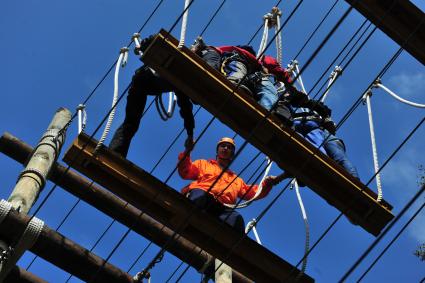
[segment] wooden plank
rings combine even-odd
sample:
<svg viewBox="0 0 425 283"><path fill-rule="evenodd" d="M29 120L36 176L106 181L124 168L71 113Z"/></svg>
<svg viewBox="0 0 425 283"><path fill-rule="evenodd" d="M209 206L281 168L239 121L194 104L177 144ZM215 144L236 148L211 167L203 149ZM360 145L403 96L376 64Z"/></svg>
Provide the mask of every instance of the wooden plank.
<svg viewBox="0 0 425 283"><path fill-rule="evenodd" d="M200 58L183 46L182 50L177 48L177 40L162 30L144 53L143 61L158 72L163 77L190 97L268 156L282 168L291 172L301 181L367 231L377 236L381 230L393 217L390 211L392 207L385 201L378 203L376 194L355 178L350 175L340 166L313 146L306 140L289 128L280 125L277 119L272 115L266 119L267 112L250 97L234 90L234 86L221 74L209 66Z"/></svg>
<svg viewBox="0 0 425 283"><path fill-rule="evenodd" d="M103 147L95 157L93 152L97 142L82 133L65 155L64 160L68 164L149 215L195 244L256 282L278 282L283 278L290 276L293 280L298 272L291 272L296 269L290 264L247 237L242 237L228 225L209 215L195 208L192 202L176 191L130 162L115 154L107 148ZM301 282L314 282L312 278L304 274L301 278Z"/></svg>
<svg viewBox="0 0 425 283"><path fill-rule="evenodd" d="M425 14L409 0L364 0L360 1L356 0L345 0L392 39L401 46L420 62L425 65Z"/></svg>

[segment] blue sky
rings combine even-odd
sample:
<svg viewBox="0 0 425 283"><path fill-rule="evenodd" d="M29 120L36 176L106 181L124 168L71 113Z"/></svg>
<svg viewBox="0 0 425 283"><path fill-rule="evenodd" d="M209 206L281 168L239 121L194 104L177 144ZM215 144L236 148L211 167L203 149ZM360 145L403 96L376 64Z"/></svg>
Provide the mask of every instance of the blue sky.
<svg viewBox="0 0 425 283"><path fill-rule="evenodd" d="M60 1L28 1L1 1L0 6L0 32L3 67L0 71L3 103L0 128L2 133L7 131L34 146L46 128L57 108L63 106L74 112L78 104L85 99L118 56L120 48L127 45L132 34L140 28L156 5L157 0L135 1ZM376 31L333 87L326 103L332 108L334 120L339 121L399 47L382 32ZM333 282L338 280L373 241L373 236L342 218L309 257L307 273L319 282ZM258 231L265 246L292 264L297 263L302 258L305 237L304 226L294 191L287 190L258 225ZM425 242L425 217L423 211L365 278L362 282L417 282L425 276L424 265L412 254L420 243ZM384 198L394 206L393 212L397 214L418 189L419 164L425 165L424 154L425 131L423 125L382 172ZM204 35L205 40L212 45L246 44L260 25L263 17L277 1L252 1L228 0ZM375 90L372 102L379 158L381 165L424 116L424 111L400 103L381 90ZM182 121L177 114L168 122L162 122L153 107L143 119L139 131L133 141L128 158L149 172L182 127ZM366 106L360 105L338 132L343 137L352 161L358 168L362 181L366 182L373 174L373 166ZM334 2L330 0L317 1L305 0L283 31L283 61L285 65L296 55L308 36ZM425 103L425 72L422 64L404 51L382 79L384 84L402 97L420 103ZM80 203L59 232L89 249L112 220L85 203ZM304 82L308 91L365 18L353 11L303 74ZM312 244L340 213L308 188L302 188L301 192L309 219ZM109 109L112 100L113 80L112 72L86 105L88 113L87 133L91 134ZM58 187L37 215L50 227L55 228L75 202L75 198ZM190 44L201 31L221 1L195 0L190 10L186 43ZM142 31L142 36L158 32L160 28L169 29L183 9L184 1L168 1L163 3L153 18ZM149 242L132 232L111 258L112 263L125 271ZM223 135L233 136L233 132L216 120L202 138L193 152L193 158L209 158L214 156L215 143ZM349 6L341 0L315 37L297 59L303 65L321 41ZM0 197L7 199L23 166L0 154L1 175L3 184ZM347 281L354 282L424 200L423 195L411 209ZM50 282L64 282L69 274L38 258L29 270ZM125 232L127 227L115 224L95 250L95 254L106 257ZM164 181L175 165L178 152L183 149L183 136L152 175ZM164 282L180 262L170 254L152 270L152 282ZM266 198L241 211L247 222L261 212L285 184L281 184ZM120 71L120 90L127 86L135 69L141 64L131 52L128 65ZM237 173L258 151L249 145L232 167ZM134 274L146 266L159 248L153 246L130 273ZM205 110L196 116L195 136L199 134L211 117ZM123 119L125 103L120 103L111 130L116 129ZM289 0L280 5L285 19L297 3L293 0ZM178 190L188 183L174 175L167 184ZM76 137L77 126L75 120L69 130L65 150ZM200 277L192 268L181 282L196 282ZM18 265L26 267L34 255L27 252ZM247 180L261 160L241 176ZM252 43L257 50L261 37L261 31ZM180 24L171 32L176 38L180 33ZM278 166L273 166L271 174L279 174ZM39 199L54 185L49 183ZM274 43L267 54L275 55ZM424 2L414 1L424 11ZM374 191L377 187L373 181L370 186ZM81 282L74 278L70 282Z"/></svg>

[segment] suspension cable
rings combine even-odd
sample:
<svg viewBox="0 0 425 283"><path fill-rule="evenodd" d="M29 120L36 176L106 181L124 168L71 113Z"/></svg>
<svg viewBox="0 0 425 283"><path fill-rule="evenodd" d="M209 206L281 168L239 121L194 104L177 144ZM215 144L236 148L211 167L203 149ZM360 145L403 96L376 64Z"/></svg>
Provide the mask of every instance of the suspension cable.
<svg viewBox="0 0 425 283"><path fill-rule="evenodd" d="M422 185L422 186L418 191L403 208L400 212L391 222L385 229L373 242L366 250L358 259L341 278L338 282L344 282L347 278L356 268L366 257L381 240L394 225L405 213L414 203L421 195L425 190L425 185Z"/></svg>
<svg viewBox="0 0 425 283"><path fill-rule="evenodd" d="M380 259L391 246L405 230L408 226L416 217L421 211L424 207L425 205L425 201L417 210L412 216L399 231L387 245L382 251L369 266L366 270L357 281L358 282L360 282L373 267Z"/></svg>

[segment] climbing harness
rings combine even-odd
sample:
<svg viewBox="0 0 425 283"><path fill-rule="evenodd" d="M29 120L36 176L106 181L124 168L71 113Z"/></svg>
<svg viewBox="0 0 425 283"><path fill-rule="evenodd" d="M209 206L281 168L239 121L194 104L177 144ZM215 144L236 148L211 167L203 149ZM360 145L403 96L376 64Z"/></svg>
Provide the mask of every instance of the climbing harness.
<svg viewBox="0 0 425 283"><path fill-rule="evenodd" d="M244 208L248 206L261 194L262 190L262 184L265 179L268 175L270 170L273 163L269 157L266 157L267 162L267 166L262 179L259 184L258 189L255 195L249 200L241 203L237 205L223 203L224 206L234 209Z"/></svg>
<svg viewBox="0 0 425 283"><path fill-rule="evenodd" d="M114 89L112 105L112 109L108 117L107 123L100 139L94 151L94 153L98 152L98 151L102 145L108 134L115 114L117 101L118 99L118 85L119 71L120 67L125 67L128 57L128 50L130 50L126 47L124 47L120 49L120 54L116 65L114 79Z"/></svg>
<svg viewBox="0 0 425 283"><path fill-rule="evenodd" d="M84 131L86 126L87 120L86 106L83 104L79 104L76 110L77 110L78 116L78 134L79 134Z"/></svg>
<svg viewBox="0 0 425 283"><path fill-rule="evenodd" d="M425 104L421 104L409 101L398 96L393 92L382 84L380 78L377 78L374 83L372 87L375 88L380 88L387 92L389 94L396 99L401 102L411 106L421 108L425 108Z"/></svg>
<svg viewBox="0 0 425 283"><path fill-rule="evenodd" d="M252 220L247 223L245 230L245 234L247 234L252 230L254 234L256 240L258 244L262 245L262 243L257 232L256 226L257 222L257 221L254 217Z"/></svg>
<svg viewBox="0 0 425 283"><path fill-rule="evenodd" d="M372 95L372 90L370 89L368 90L367 90L363 97L363 103L367 105L368 116L369 120L370 135L371 137L372 151L373 156L374 168L376 176L376 183L378 192L377 201L379 203L382 199L382 190L380 174L376 144L374 126L372 113L371 102L370 98Z"/></svg>
<svg viewBox="0 0 425 283"><path fill-rule="evenodd" d="M309 227L307 216L301 196L299 190L299 186L297 180L294 178L291 183L291 189L295 188L297 199L299 203L302 214L303 219L304 221L306 234L305 243L305 248L304 253L305 255L303 259L302 267L300 272L297 276L297 279L301 277L305 272L307 265L307 255L309 251L309 242L310 238Z"/></svg>
<svg viewBox="0 0 425 283"><path fill-rule="evenodd" d="M160 116L160 117L163 121L167 121L170 117L171 118L174 112L177 99L177 98L174 92L169 92L168 109L165 109L162 99L162 95L159 95L155 97L155 105Z"/></svg>
<svg viewBox="0 0 425 283"><path fill-rule="evenodd" d="M327 97L328 94L330 90L330 88L334 82L342 73L342 68L339 66L335 66L334 70L331 73L329 77L329 79L326 91L323 95L321 99L320 98L320 102L324 102Z"/></svg>
<svg viewBox="0 0 425 283"><path fill-rule="evenodd" d="M188 8L189 6L190 0L185 0L184 14L183 14L181 31L179 43L177 48L181 49L184 46L186 33L187 23L188 14L189 10Z"/></svg>
<svg viewBox="0 0 425 283"><path fill-rule="evenodd" d="M9 247L6 252L2 252L2 260L0 263L1 268L0 277L0 283L4 280L8 273L16 264L16 263L26 250L30 249L34 244L37 240L44 226L44 222L39 219L35 217L32 217L25 230L23 234L18 241L14 247ZM11 204L4 200L0 200L0 223L4 220L12 208Z"/></svg>
<svg viewBox="0 0 425 283"><path fill-rule="evenodd" d="M159 114L161 119L165 121L172 117L175 107L177 98L174 92L169 92L169 101L168 110L165 109L164 104L162 100L162 95L159 95L155 97L155 105ZM141 52L140 34L138 33L134 33L132 37L133 42L134 41L136 47L135 52L140 56L144 55L143 54L142 50ZM149 68L152 72L153 74L157 73L151 68ZM184 38L183 40L183 45L184 43Z"/></svg>
<svg viewBox="0 0 425 283"><path fill-rule="evenodd" d="M134 281L138 283L142 283L143 281L143 279L147 279L147 282L150 283L151 281L150 282L151 278L151 274L146 270L144 270L142 271L137 273L133 278Z"/></svg>

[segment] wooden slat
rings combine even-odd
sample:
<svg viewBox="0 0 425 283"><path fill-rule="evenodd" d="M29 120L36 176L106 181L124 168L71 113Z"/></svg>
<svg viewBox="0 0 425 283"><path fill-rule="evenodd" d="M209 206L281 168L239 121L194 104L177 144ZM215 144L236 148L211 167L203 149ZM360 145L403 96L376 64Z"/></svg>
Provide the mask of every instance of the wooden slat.
<svg viewBox="0 0 425 283"><path fill-rule="evenodd" d="M209 215L195 208L192 202L176 191L130 162L122 158L106 148L102 148L98 154L94 157L93 152L97 142L82 133L65 154L64 161L71 166L103 186L168 227L178 232L184 237L226 263L246 276L257 282L277 282L290 276L293 280L297 273L293 266L246 236L243 238L228 225ZM304 274L300 282L314 282L312 278ZM230 256L229 252L234 248Z"/></svg>
<svg viewBox="0 0 425 283"><path fill-rule="evenodd" d="M308 186L328 202L345 214L353 221L374 235L378 235L381 230L393 217L390 211L392 207L383 200L380 204L376 200L376 194L304 139L289 128L280 126L277 119L272 115L266 119L267 112L250 97L234 90L234 86L221 74L209 66L200 58L186 48L177 49L177 40L162 30L145 52L142 60L175 86L259 149L267 155L282 168L294 174L300 181Z"/></svg>
<svg viewBox="0 0 425 283"><path fill-rule="evenodd" d="M420 62L425 65L425 13L415 6L411 1L407 0L345 0L392 39L401 46Z"/></svg>

